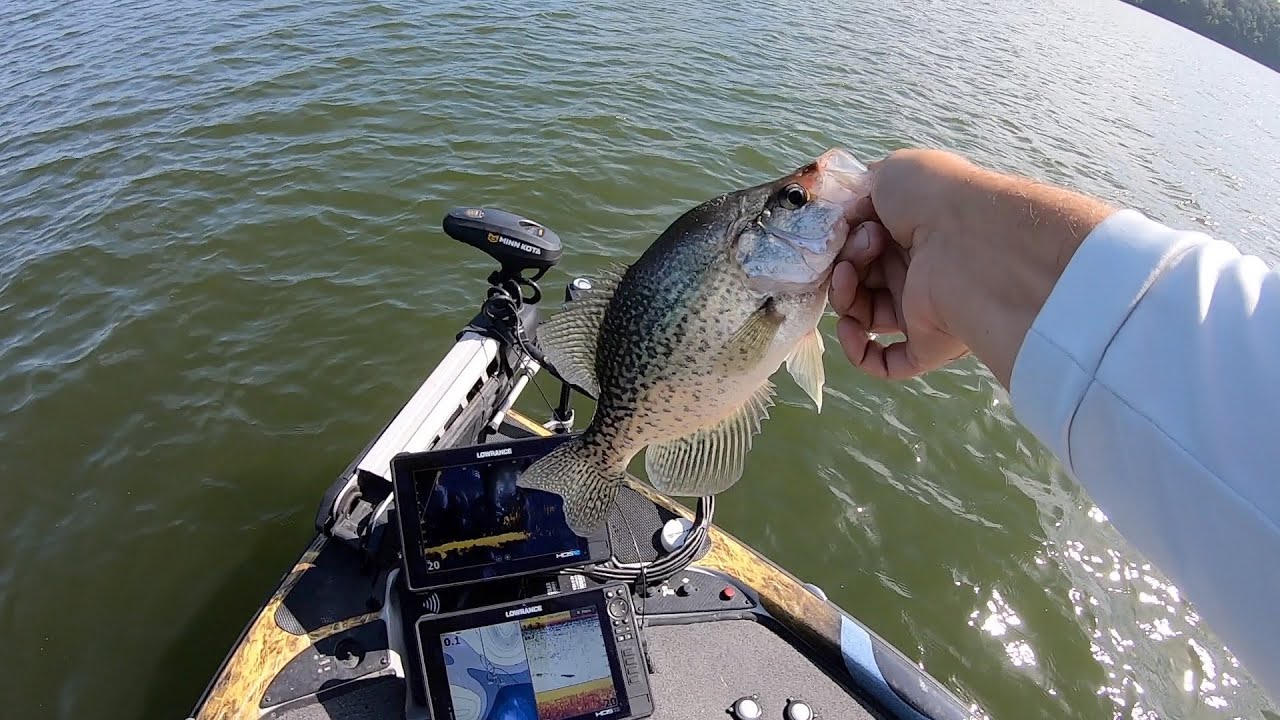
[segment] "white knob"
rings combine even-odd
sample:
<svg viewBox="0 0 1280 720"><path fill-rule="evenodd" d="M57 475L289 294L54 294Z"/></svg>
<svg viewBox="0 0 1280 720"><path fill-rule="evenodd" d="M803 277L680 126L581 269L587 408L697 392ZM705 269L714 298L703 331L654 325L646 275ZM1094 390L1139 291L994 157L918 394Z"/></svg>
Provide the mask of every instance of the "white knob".
<svg viewBox="0 0 1280 720"><path fill-rule="evenodd" d="M762 711L758 703L752 697L743 697L736 701L733 706L733 712L735 717L739 720L756 720L762 717Z"/></svg>
<svg viewBox="0 0 1280 720"><path fill-rule="evenodd" d="M664 524L661 534L661 544L667 552L672 552L683 546L693 525L691 521L682 517L669 520Z"/></svg>
<svg viewBox="0 0 1280 720"><path fill-rule="evenodd" d="M801 701L789 701L784 710L784 716L785 720L812 720L813 716L812 708L808 704Z"/></svg>

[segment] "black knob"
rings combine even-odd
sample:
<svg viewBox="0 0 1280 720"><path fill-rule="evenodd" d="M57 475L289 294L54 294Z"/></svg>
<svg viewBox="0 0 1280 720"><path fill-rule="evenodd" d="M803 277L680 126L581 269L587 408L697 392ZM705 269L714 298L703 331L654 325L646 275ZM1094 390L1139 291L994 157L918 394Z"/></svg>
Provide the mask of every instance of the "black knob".
<svg viewBox="0 0 1280 720"><path fill-rule="evenodd" d="M359 644L350 638L344 638L337 643L334 649L333 656L337 664L350 669L358 666L361 661L363 653Z"/></svg>
<svg viewBox="0 0 1280 720"><path fill-rule="evenodd" d="M607 609L610 616L617 619L621 619L626 615L627 609L626 600L622 598L616 598L608 602Z"/></svg>

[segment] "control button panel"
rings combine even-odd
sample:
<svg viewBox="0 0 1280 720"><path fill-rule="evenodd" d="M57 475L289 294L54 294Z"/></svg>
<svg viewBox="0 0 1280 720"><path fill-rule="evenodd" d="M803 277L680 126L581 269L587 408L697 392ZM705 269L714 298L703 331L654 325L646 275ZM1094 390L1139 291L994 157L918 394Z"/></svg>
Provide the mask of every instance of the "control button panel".
<svg viewBox="0 0 1280 720"><path fill-rule="evenodd" d="M630 595L625 586L607 587L605 594L606 606L621 662L621 668L628 697L633 713L643 715L641 711L645 708L652 712L652 702L642 645L635 621Z"/></svg>
<svg viewBox="0 0 1280 720"><path fill-rule="evenodd" d="M646 588L638 602L642 603L644 615L686 614L748 611L757 606L751 594L725 574L698 568L690 568L661 584Z"/></svg>

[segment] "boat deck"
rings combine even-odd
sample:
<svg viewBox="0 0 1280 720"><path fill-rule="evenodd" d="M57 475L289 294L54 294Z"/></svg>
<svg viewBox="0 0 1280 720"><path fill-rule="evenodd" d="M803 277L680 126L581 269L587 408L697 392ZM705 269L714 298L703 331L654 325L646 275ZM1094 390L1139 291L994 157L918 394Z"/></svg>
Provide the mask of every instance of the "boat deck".
<svg viewBox="0 0 1280 720"><path fill-rule="evenodd" d="M757 694L766 717L780 717L789 698L803 699L823 718L934 718L941 720L970 717L953 695L851 617L737 539L714 526L702 556L665 586L637 594L632 600L648 646L655 719L670 720L723 717L737 698ZM396 591L395 573L373 574L361 552L319 535L238 639L192 717L199 719L254 718L289 719L428 718L416 665L416 648L407 646L405 624L426 611L447 611L460 600L443 592L435 600ZM623 563L654 559L659 551L654 539L664 522L679 515L693 518L687 509L635 480L620 492L609 522L613 552ZM512 413L531 433L546 430ZM690 592L675 592L682 583ZM546 581L526 578L521 583Z"/></svg>
<svg viewBox="0 0 1280 720"><path fill-rule="evenodd" d="M775 633L758 623L747 620L726 620L691 625L651 627L647 632L654 672L649 676L655 704L654 720L700 720L725 716L726 709L739 697L756 694L767 718L780 718L789 698L802 699L827 719L866 720L876 717ZM350 683L323 696L267 715L274 720L345 720L349 718L382 718L405 717L405 682L386 675Z"/></svg>

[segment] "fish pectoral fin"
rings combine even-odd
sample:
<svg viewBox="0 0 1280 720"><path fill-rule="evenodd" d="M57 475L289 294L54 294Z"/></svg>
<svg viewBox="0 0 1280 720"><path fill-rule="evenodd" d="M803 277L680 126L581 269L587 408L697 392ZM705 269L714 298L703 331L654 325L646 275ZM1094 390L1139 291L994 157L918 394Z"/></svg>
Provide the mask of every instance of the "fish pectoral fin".
<svg viewBox="0 0 1280 720"><path fill-rule="evenodd" d="M786 367L796 382L811 398L815 402L818 413L821 413L825 372L823 362L824 344L820 331L816 327L805 336L793 350L786 360Z"/></svg>
<svg viewBox="0 0 1280 720"><path fill-rule="evenodd" d="M595 371L595 363L599 334L606 309L626 268L617 265L604 269L598 278L592 278L592 287L574 300L570 301L537 328L538 342L547 358L562 377L595 397L599 397L599 386Z"/></svg>
<svg viewBox="0 0 1280 720"><path fill-rule="evenodd" d="M729 371L741 371L755 366L767 353L779 329L785 320L785 315L778 311L773 298L767 298L747 319L728 341L722 352L723 367Z"/></svg>
<svg viewBox="0 0 1280 720"><path fill-rule="evenodd" d="M645 467L650 481L658 491L677 496L703 496L723 492L737 482L743 473L745 456L750 449L754 435L758 433L763 420L768 417L768 408L772 406L775 388L767 379L737 410L716 424L670 441L648 446L645 455Z"/></svg>
<svg viewBox="0 0 1280 720"><path fill-rule="evenodd" d="M579 536L588 537L596 533L604 526L609 509L625 479L625 470L614 472L600 453L587 446L580 436L563 443L529 466L516 481L519 487L554 493L562 497L566 524Z"/></svg>

